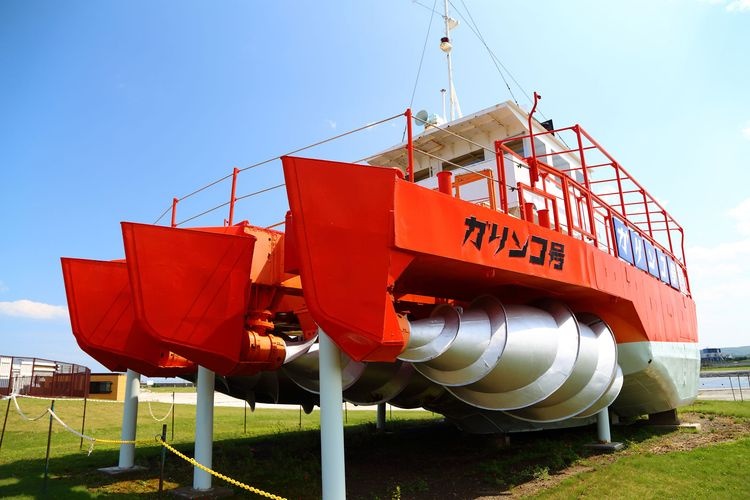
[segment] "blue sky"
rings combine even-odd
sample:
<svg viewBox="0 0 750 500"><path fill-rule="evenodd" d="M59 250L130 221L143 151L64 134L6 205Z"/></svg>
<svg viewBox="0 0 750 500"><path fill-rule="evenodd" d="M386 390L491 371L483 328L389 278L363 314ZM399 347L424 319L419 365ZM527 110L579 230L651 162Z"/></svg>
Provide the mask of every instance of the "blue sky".
<svg viewBox="0 0 750 500"><path fill-rule="evenodd" d="M434 0L331 2L154 1L69 2L6 0L0 7L0 354L46 357L101 367L77 348L68 322L59 256L114 259L123 256L119 221L153 222L175 196L182 196L230 171L403 111L409 104ZM701 346L750 345L744 312L750 299L750 92L750 0L583 1L465 1L488 44L527 93L542 93L541 111L559 126L580 122L661 201L686 229L689 271L698 308ZM456 89L465 114L511 98L482 45L464 22L453 33ZM400 141L404 125L399 121L311 151L307 155L354 161ZM444 60L438 48L442 20L435 15L413 107L441 111L440 88L446 86ZM238 206L238 217L259 224L278 222L284 213L284 192L279 189ZM240 179L239 195L281 182L278 162ZM185 217L225 200L229 185L224 183L179 206ZM199 220L205 224L221 224L223 212ZM511 86L520 104L529 105L520 88ZM456 9L467 16L463 0L451 0Z"/></svg>

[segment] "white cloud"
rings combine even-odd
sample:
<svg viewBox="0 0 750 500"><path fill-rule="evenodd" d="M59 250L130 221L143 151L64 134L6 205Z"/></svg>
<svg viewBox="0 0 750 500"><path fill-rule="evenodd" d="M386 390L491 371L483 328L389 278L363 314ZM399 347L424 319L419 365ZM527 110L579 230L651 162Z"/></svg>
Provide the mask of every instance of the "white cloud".
<svg viewBox="0 0 750 500"><path fill-rule="evenodd" d="M747 326L746 317L747 304L750 303L750 197L726 212L736 221L736 236L710 247L693 247L687 249L687 259L692 292L698 309L699 341L702 346L723 347L750 345L750 326Z"/></svg>
<svg viewBox="0 0 750 500"><path fill-rule="evenodd" d="M734 219L736 224L737 230L744 235L750 235L750 198L748 198L735 207L728 211L728 215Z"/></svg>
<svg viewBox="0 0 750 500"><path fill-rule="evenodd" d="M743 136L748 139L750 139L750 123L749 121L741 131Z"/></svg>
<svg viewBox="0 0 750 500"><path fill-rule="evenodd" d="M726 10L730 12L739 12L750 11L750 0L732 0L726 5Z"/></svg>
<svg viewBox="0 0 750 500"><path fill-rule="evenodd" d="M0 315L32 319L49 320L68 318L68 312L66 307L53 305L22 299L14 301L0 301Z"/></svg>
<svg viewBox="0 0 750 500"><path fill-rule="evenodd" d="M327 123L331 129L335 129L337 128L337 124L335 121L328 119L330 120L326 120Z"/></svg>
<svg viewBox="0 0 750 500"><path fill-rule="evenodd" d="M731 12L741 12L750 11L750 0L700 0L704 3L712 5L723 5L726 11Z"/></svg>

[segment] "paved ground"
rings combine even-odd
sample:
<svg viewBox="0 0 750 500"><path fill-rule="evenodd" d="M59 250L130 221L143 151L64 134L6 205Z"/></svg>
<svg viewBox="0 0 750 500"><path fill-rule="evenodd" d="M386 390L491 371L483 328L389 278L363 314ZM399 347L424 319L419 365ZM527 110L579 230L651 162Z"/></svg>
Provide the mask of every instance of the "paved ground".
<svg viewBox="0 0 750 500"><path fill-rule="evenodd" d="M152 392L147 389L142 389L139 396L140 402L151 402L172 403L172 393L156 392ZM231 397L222 393L216 392L214 398L214 406L237 407L244 407L245 401ZM197 393L174 393L174 400L175 404L185 404L196 405ZM299 405L278 405L258 403L255 408L298 409ZM347 411L375 411L377 406L357 406L347 402ZM424 410L418 409L413 411L422 411ZM316 406L315 410L320 410ZM413 410L402 410L405 411L411 411Z"/></svg>
<svg viewBox="0 0 750 500"><path fill-rule="evenodd" d="M750 401L750 392L747 388L740 390L735 387L734 391L727 389L705 389L699 391L698 400L704 400L743 401Z"/></svg>
<svg viewBox="0 0 750 500"><path fill-rule="evenodd" d="M144 402L148 401L152 402L171 403L173 395L172 393L158 392L152 392L146 389L142 389L139 396L139 400ZM243 407L246 401L234 398L219 392L215 392L214 401L214 406L239 407ZM183 393L179 392L174 394L174 400L175 404L185 404L196 405L197 393ZM297 405L271 405L257 404L256 407L262 407L289 408L298 409Z"/></svg>
<svg viewBox="0 0 750 500"><path fill-rule="evenodd" d="M750 401L750 391L746 389L742 390L742 393L737 389L732 390L728 389L707 389L699 391L698 400L708 400L739 401L743 400ZM142 389L140 395L140 401L147 402L145 401L168 403L172 403L172 393L156 392L152 392L146 389ZM244 406L245 402L241 400L216 392L215 395L215 406L240 407ZM174 398L175 404L196 404L196 393L175 393ZM255 406L259 408L298 409L298 405L272 405L259 403ZM356 406L351 404L347 404L347 410L359 410L374 411L376 406Z"/></svg>

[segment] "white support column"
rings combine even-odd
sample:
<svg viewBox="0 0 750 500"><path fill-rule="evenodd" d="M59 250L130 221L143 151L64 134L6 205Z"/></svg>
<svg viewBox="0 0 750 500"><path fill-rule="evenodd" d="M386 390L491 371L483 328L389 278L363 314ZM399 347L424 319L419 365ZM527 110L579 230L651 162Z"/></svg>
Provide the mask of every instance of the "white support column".
<svg viewBox="0 0 750 500"><path fill-rule="evenodd" d="M597 415L597 438L599 443L606 444L611 443L610 425L609 416L609 411L608 407L601 410Z"/></svg>
<svg viewBox="0 0 750 500"><path fill-rule="evenodd" d="M197 381L197 394L195 432L195 460L208 468L212 468L213 413L214 407L214 388L215 376L214 372L199 365ZM212 478L210 474L196 467L194 469L193 490L210 490Z"/></svg>
<svg viewBox="0 0 750 500"><path fill-rule="evenodd" d="M377 412L376 429L382 431L385 429L386 423L386 403L379 403L377 406Z"/></svg>
<svg viewBox="0 0 750 500"><path fill-rule="evenodd" d="M319 353L320 395L322 490L324 500L341 500L346 499L344 443L342 407L342 379L340 350L323 331L319 330L320 349Z"/></svg>
<svg viewBox="0 0 750 500"><path fill-rule="evenodd" d="M132 370L128 369L126 375L125 399L123 413L121 437L121 441L134 441L136 437L136 428L140 387L140 374ZM135 444L121 444L120 449L118 467L120 469L128 469L134 466Z"/></svg>

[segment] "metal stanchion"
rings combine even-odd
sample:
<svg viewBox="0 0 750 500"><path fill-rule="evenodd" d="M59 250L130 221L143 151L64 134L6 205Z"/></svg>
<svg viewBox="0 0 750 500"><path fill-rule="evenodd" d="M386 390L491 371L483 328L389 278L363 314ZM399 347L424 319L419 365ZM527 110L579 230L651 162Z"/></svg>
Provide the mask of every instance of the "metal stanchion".
<svg viewBox="0 0 750 500"><path fill-rule="evenodd" d="M47 491L48 479L49 465L51 442L51 437L53 420L52 413L50 413L49 420L48 438L47 442L45 463L44 474L44 484L43 488L45 495ZM54 411L55 400L52 400L50 408L50 412Z"/></svg>
<svg viewBox="0 0 750 500"><path fill-rule="evenodd" d="M380 431L384 431L386 424L386 403L379 403L377 406L377 410L376 429Z"/></svg>
<svg viewBox="0 0 750 500"><path fill-rule="evenodd" d="M176 410L175 403L175 393L173 390L172 397L172 405L171 426L171 441L174 442L174 438L175 418L175 414Z"/></svg>
<svg viewBox="0 0 750 500"><path fill-rule="evenodd" d="M159 486L158 491L160 495L163 491L163 484L164 472L166 456L166 448L162 445L161 452L160 469L159 482ZM161 436L162 441L166 441L167 424L163 424Z"/></svg>
<svg viewBox="0 0 750 500"><path fill-rule="evenodd" d="M742 391L741 384L740 376L738 374L738 386L741 402L744 402L744 399Z"/></svg>
<svg viewBox="0 0 750 500"><path fill-rule="evenodd" d="M0 434L0 449L2 446L3 440L7 422L9 410L11 402L12 397L9 397L6 409L6 413L4 418L4 422L2 427L2 431Z"/></svg>
<svg viewBox="0 0 750 500"><path fill-rule="evenodd" d="M81 434L82 434L80 441L79 450L82 450L83 442L83 434L85 434L85 426L87 407L87 397L84 397L83 415L82 420Z"/></svg>

